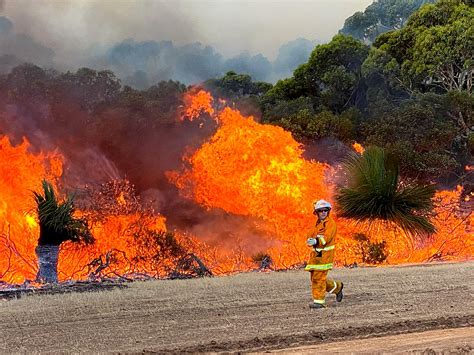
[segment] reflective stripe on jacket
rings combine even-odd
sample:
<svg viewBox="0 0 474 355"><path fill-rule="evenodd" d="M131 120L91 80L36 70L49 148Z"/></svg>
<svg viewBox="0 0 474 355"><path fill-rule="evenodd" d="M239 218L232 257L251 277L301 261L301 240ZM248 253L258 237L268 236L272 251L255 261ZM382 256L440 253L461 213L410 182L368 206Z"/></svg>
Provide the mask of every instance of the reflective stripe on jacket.
<svg viewBox="0 0 474 355"><path fill-rule="evenodd" d="M321 222L319 219L309 237L315 238L319 235L323 236L322 238L318 238L319 242L318 247L311 250L305 270L309 271L320 270L330 270L333 266L335 243L335 238L337 230L335 221L330 216ZM321 257L318 256L318 252L321 252Z"/></svg>

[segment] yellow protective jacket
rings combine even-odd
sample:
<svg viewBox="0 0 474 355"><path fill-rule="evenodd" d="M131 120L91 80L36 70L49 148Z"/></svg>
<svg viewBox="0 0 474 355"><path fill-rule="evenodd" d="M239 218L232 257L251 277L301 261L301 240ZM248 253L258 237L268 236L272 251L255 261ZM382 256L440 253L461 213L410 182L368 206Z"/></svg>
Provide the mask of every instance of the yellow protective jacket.
<svg viewBox="0 0 474 355"><path fill-rule="evenodd" d="M317 238L319 242L316 248L312 248L307 265L305 268L306 271L323 270L329 270L333 267L335 240L337 229L335 221L329 216L323 221L318 221L316 224L309 237L312 238ZM317 252L321 252L322 255L319 257Z"/></svg>

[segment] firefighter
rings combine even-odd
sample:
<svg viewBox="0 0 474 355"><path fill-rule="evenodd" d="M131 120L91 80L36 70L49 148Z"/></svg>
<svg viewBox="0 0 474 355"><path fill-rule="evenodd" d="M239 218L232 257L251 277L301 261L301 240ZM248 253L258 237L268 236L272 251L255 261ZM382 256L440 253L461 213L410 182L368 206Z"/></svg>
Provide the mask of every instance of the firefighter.
<svg viewBox="0 0 474 355"><path fill-rule="evenodd" d="M337 230L335 221L330 216L330 212L332 207L330 203L324 200L318 200L313 205L313 214L317 216L317 222L310 236L307 240L307 245L312 248L307 265L305 270L310 272L311 278L313 302L310 304L310 308L325 308L325 298L326 292L336 295L337 302L341 302L343 298L343 283L339 281L335 281L327 278L328 271L332 269L333 265L336 231Z"/></svg>

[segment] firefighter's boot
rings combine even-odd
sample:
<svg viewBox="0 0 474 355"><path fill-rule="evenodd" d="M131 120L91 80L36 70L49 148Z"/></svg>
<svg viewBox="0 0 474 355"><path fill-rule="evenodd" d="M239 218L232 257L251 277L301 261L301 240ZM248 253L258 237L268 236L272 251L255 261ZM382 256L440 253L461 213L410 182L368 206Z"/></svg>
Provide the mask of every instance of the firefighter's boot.
<svg viewBox="0 0 474 355"><path fill-rule="evenodd" d="M343 298L343 284L341 281L341 288L337 294L336 295L336 300L337 302L341 302Z"/></svg>
<svg viewBox="0 0 474 355"><path fill-rule="evenodd" d="M313 302L309 304L309 308L312 309L323 309L327 307L323 304L318 303L314 302Z"/></svg>

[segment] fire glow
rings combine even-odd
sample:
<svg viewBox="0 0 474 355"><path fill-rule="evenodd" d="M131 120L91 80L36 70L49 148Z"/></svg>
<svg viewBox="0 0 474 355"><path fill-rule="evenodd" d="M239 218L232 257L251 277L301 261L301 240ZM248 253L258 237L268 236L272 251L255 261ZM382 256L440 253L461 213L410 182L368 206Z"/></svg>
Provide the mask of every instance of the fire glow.
<svg viewBox="0 0 474 355"><path fill-rule="evenodd" d="M314 222L311 207L315 199L323 198L331 201L333 187L326 183L325 176L332 172L332 166L303 158L303 147L293 139L290 133L277 126L260 124L253 117L243 117L239 111L226 107L217 109L210 94L203 90L187 94L183 115L185 119L198 120L203 113L213 118L218 124L217 130L200 148L182 158L185 164L181 171L169 172L168 177L186 198L208 209L219 209L231 214L259 221L271 246L260 252L271 257L274 269L298 267L305 261L308 252L305 242L306 233ZM40 189L42 179L46 178L60 188L64 158L57 152L31 153L27 139L15 147L7 137L3 136L0 141L0 280L10 283L18 283L35 279L37 264L35 252L39 230L31 191ZM130 203L126 192L119 189L114 197L117 208L114 213L108 211L78 211L94 220L91 226L96 243L88 246L65 243L61 246L59 262L59 280L81 280L90 278L99 268L108 268L109 274L119 276L140 274L164 278L177 260L169 259L158 265L148 256L152 248L145 242L147 233L166 232L166 220L160 213L126 209ZM336 264L340 266L361 262L359 243L354 238L354 234L363 233L373 242L385 241L389 253L386 263L393 264L439 260L466 260L474 255L472 232L473 218L470 209L461 204L461 189L451 191L438 191L435 197L435 209L432 220L439 232L425 240L416 240L399 229L386 223L358 224L337 217L337 209L334 213L339 227ZM197 255L216 274L249 270L256 267L254 255L249 255L238 251L238 241L235 249L209 246L189 234L173 231L181 245ZM252 243L252 239L246 239L244 243Z"/></svg>

